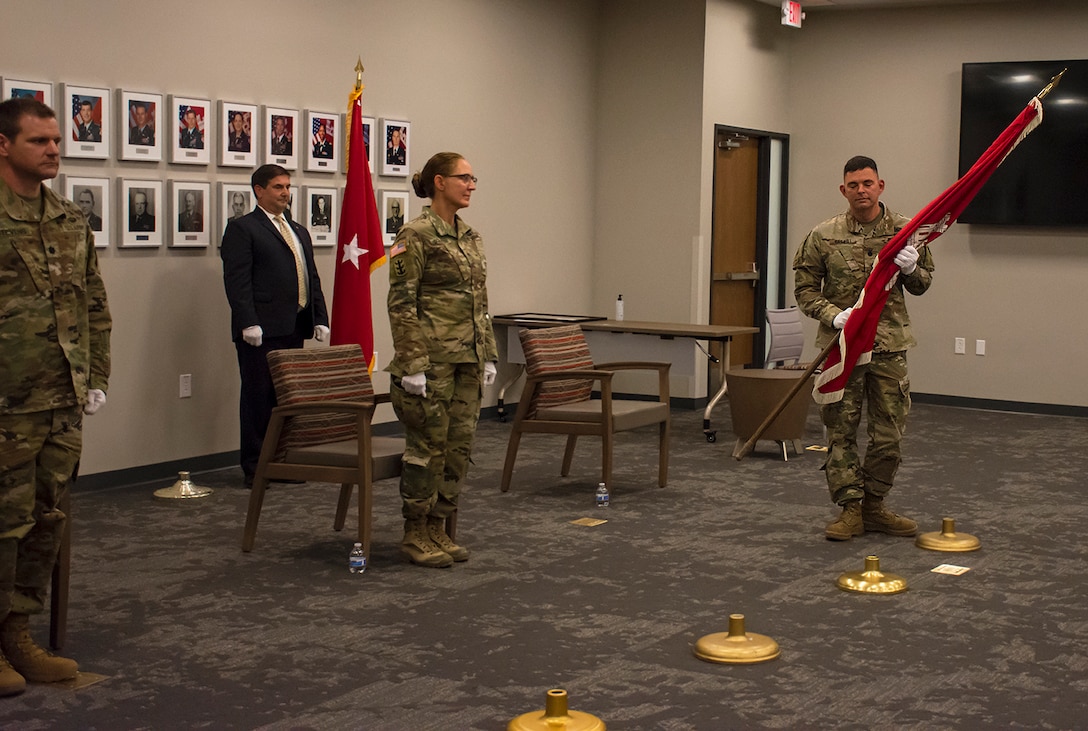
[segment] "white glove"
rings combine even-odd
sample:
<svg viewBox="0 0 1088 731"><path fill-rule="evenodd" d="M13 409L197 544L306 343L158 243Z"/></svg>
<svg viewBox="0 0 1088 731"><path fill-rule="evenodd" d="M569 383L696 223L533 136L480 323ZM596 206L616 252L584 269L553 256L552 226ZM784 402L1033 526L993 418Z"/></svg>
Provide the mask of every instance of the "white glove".
<svg viewBox="0 0 1088 731"><path fill-rule="evenodd" d="M263 331L260 325L255 325L243 329L242 336L245 343L254 347L261 347L263 340Z"/></svg>
<svg viewBox="0 0 1088 731"><path fill-rule="evenodd" d="M489 386L493 384L496 378L497 370L495 363L489 361L484 363L484 367L483 386Z"/></svg>
<svg viewBox="0 0 1088 731"><path fill-rule="evenodd" d="M901 249L895 256L894 261L904 275L910 275L916 270L919 253L915 246L908 244Z"/></svg>
<svg viewBox="0 0 1088 731"><path fill-rule="evenodd" d="M96 413L100 407L104 405L106 401L106 393L99 389L89 389L87 396L87 401L83 408L83 413L87 415L92 415Z"/></svg>
<svg viewBox="0 0 1088 731"><path fill-rule="evenodd" d="M322 325L316 325L314 329L314 338L320 342L324 342L329 337L330 333L329 327Z"/></svg>
<svg viewBox="0 0 1088 731"><path fill-rule="evenodd" d="M836 329L843 329L852 311L852 307L850 307L842 311L834 318L833 324Z"/></svg>
<svg viewBox="0 0 1088 731"><path fill-rule="evenodd" d="M402 377L401 382L402 388L408 393L424 397L426 397L426 373L417 373Z"/></svg>

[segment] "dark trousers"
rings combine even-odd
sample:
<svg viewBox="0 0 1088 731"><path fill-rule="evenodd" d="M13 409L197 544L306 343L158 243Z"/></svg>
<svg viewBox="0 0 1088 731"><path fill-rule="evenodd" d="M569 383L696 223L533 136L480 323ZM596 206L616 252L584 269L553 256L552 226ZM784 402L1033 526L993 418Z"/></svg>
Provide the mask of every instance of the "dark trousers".
<svg viewBox="0 0 1088 731"><path fill-rule="evenodd" d="M270 419L272 409L276 406L275 392L267 362L267 352L281 349L302 348L305 340L313 333L303 334L297 325L295 333L287 336L264 338L261 346L255 348L241 340L235 342L238 358L241 383L239 411L240 425L240 464L247 478L251 479L255 472L259 459L263 441Z"/></svg>

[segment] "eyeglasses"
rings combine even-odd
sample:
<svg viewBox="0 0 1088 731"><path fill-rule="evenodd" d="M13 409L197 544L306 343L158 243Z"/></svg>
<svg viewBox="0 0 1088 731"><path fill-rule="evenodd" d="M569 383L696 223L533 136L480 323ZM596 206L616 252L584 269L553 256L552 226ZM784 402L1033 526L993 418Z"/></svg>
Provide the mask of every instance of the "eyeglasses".
<svg viewBox="0 0 1088 731"><path fill-rule="evenodd" d="M463 174L449 175L442 176L449 178L458 178L467 185L471 183L473 184L478 183L478 179L476 176L466 173Z"/></svg>

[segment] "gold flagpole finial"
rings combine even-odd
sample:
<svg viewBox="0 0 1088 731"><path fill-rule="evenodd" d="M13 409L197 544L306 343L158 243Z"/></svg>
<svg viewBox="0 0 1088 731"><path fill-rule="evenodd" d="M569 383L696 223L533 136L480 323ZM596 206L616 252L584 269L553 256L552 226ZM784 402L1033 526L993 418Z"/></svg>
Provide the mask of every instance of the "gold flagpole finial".
<svg viewBox="0 0 1088 731"><path fill-rule="evenodd" d="M355 66L356 77L356 81L355 86L356 91L363 89L362 80L362 76L364 68L361 62L361 57L359 57Z"/></svg>
<svg viewBox="0 0 1088 731"><path fill-rule="evenodd" d="M1044 87L1040 93L1036 95L1036 98L1040 100L1047 96L1052 89L1058 85L1062 77L1067 70L1067 68L1063 68L1060 73L1053 77L1048 84Z"/></svg>

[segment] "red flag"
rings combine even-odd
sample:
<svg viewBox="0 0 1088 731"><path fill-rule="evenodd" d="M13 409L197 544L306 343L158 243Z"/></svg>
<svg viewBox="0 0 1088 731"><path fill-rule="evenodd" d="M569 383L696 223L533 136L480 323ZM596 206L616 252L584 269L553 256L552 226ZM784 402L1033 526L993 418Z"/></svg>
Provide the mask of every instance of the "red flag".
<svg viewBox="0 0 1088 731"><path fill-rule="evenodd" d="M371 371L374 367L374 337L372 319L370 273L386 262L384 246L365 144L363 139L361 116L361 94L363 86L359 83L349 98L350 119L347 155L347 179L339 226L330 339L332 345L359 344Z"/></svg>
<svg viewBox="0 0 1088 731"><path fill-rule="evenodd" d="M837 346L831 350L816 381L813 396L817 403L832 403L840 400L854 365L869 363L880 316L900 269L893 261L898 252L908 244L920 248L937 238L950 227L1005 158L1042 120L1042 105L1037 96L1028 105L988 148L965 175L932 201L886 244L879 253L861 294L839 336Z"/></svg>

